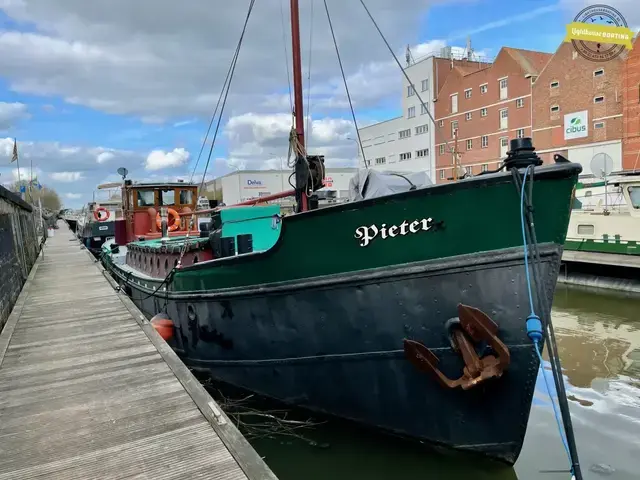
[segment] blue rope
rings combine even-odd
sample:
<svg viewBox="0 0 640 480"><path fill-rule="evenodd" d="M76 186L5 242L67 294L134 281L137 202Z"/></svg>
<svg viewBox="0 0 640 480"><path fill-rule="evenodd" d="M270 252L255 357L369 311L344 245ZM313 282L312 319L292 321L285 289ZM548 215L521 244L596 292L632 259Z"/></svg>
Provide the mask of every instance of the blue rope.
<svg viewBox="0 0 640 480"><path fill-rule="evenodd" d="M529 258L528 247L525 229L525 210L526 206L525 201L525 188L527 177L533 166L530 165L525 168L521 189L521 213L520 211L524 254L525 271L530 309L530 313L526 320L527 332L528 336L533 342L535 350L539 359L543 378L549 395L561 439L569 460L569 464L572 465L570 452L558 410L554 401L540 349L539 344L543 337L542 324L540 318L535 312L529 267ZM573 468L571 465L570 470L573 478Z"/></svg>

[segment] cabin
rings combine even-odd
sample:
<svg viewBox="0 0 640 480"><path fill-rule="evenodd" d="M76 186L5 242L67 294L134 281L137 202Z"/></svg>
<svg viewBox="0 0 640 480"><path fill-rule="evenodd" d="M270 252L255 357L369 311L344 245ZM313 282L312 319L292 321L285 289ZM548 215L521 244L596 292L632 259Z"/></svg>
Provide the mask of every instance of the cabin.
<svg viewBox="0 0 640 480"><path fill-rule="evenodd" d="M164 206L167 210L168 236L173 237L184 236L188 233L198 235L197 223L190 232L188 232L191 213L195 211L197 203L197 185L183 182L169 183L133 183L127 179L122 188L122 201L123 219L116 227L116 242L121 245L134 241L158 239L162 237L161 226L161 211Z"/></svg>

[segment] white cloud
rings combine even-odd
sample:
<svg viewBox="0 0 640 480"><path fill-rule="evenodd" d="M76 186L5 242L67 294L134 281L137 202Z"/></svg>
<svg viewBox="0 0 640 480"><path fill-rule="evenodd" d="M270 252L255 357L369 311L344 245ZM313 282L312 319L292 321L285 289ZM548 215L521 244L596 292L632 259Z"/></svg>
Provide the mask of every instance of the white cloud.
<svg viewBox="0 0 640 480"><path fill-rule="evenodd" d="M115 154L113 152L109 151L103 151L98 154L96 158L97 163L101 164L109 161L115 158Z"/></svg>
<svg viewBox="0 0 640 480"><path fill-rule="evenodd" d="M84 178L82 172L74 172L64 171L62 172L55 172L50 175L52 179L57 181L64 182L74 182L80 180Z"/></svg>
<svg viewBox="0 0 640 480"><path fill-rule="evenodd" d="M21 103L16 102L12 103L0 102L0 131L6 131L15 125L19 121L30 117L29 116L26 105Z"/></svg>
<svg viewBox="0 0 640 480"><path fill-rule="evenodd" d="M6 31L0 33L0 55L3 65L3 74L14 91L38 95L60 95L69 102L112 113L138 115L148 122L210 115L216 102L246 14L247 2L228 2L223 10L199 1L176 2L172 0L114 0L100 5L83 0L4 0L0 3L5 14L34 28L32 32ZM283 20L288 48L290 43L288 7L281 19L282 0L266 0L256 3L239 58L227 109L232 116L256 109L260 113L273 111L270 100L287 82L281 24ZM333 3L332 17L347 75L370 71L368 63L386 62L390 56L359 2ZM389 7L388 0L368 0L368 6L390 42L401 51L407 42L414 43L422 15L435 0L404 0ZM310 2L301 2L302 32L309 32L311 17L314 23L312 86L331 82L339 72L331 39L327 33L326 18L321 8L315 8L315 15L310 17ZM318 109L343 108L344 101L332 99L332 89L312 101ZM309 36L302 34L303 66L307 70L309 51ZM373 95L365 95L366 99L376 100ZM362 26L353 29L354 21Z"/></svg>
<svg viewBox="0 0 640 480"><path fill-rule="evenodd" d="M82 198L82 194L78 193L73 193L69 192L64 194L64 197L72 200L76 200Z"/></svg>
<svg viewBox="0 0 640 480"><path fill-rule="evenodd" d="M18 141L18 147L21 179L28 179L33 164L33 175L42 184L61 192L68 192L69 186L73 184L73 193L81 195L81 198L66 197L68 206L78 206L90 200L97 185L104 182L122 180L116 173L116 167L125 166L129 171L129 177L136 181L149 175L145 168L147 152L142 152L101 147L90 147L62 144L55 142L40 142ZM17 164L11 162L13 138L0 138L0 180L5 184L9 184L17 180ZM164 169L155 171L154 175L172 176L185 175L186 172L182 164L177 166L170 162ZM188 157L188 153L183 149L175 149L167 155ZM96 159L109 157L111 161L98 163Z"/></svg>
<svg viewBox="0 0 640 480"><path fill-rule="evenodd" d="M148 170L157 170L169 167L179 167L185 164L188 160L190 156L189 152L182 148L176 148L172 151L168 152L161 150L153 150L147 157L145 167Z"/></svg>

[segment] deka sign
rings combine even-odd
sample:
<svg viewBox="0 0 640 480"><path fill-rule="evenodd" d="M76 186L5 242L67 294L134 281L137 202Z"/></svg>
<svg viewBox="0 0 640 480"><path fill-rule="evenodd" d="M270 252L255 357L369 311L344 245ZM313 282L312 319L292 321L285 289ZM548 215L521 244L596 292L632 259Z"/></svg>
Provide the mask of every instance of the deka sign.
<svg viewBox="0 0 640 480"><path fill-rule="evenodd" d="M574 113L568 114L564 116L564 139L567 140L588 137L588 111L581 111Z"/></svg>

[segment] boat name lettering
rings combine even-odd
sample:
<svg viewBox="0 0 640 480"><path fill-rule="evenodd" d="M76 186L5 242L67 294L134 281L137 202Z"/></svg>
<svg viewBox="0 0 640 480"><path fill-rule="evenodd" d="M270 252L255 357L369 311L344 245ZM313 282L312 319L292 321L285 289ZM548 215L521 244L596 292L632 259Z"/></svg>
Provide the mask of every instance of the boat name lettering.
<svg viewBox="0 0 640 480"><path fill-rule="evenodd" d="M392 238L398 235L404 236L408 234L414 234L423 231L429 231L433 226L433 218L424 218L419 220L415 220L410 222L406 220L399 225L394 225L388 226L384 223L379 226L373 224L369 226L361 226L356 229L354 237L360 241L360 247L366 247L378 236L383 239Z"/></svg>

